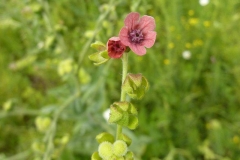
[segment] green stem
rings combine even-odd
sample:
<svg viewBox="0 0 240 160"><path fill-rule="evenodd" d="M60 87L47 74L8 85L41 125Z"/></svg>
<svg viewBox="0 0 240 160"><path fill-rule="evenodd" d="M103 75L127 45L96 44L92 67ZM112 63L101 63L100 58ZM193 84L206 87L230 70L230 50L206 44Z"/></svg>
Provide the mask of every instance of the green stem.
<svg viewBox="0 0 240 160"><path fill-rule="evenodd" d="M124 53L122 57L122 85L127 75L128 63L128 53ZM121 87L121 96L120 101L125 101L126 99L126 94L122 89Z"/></svg>
<svg viewBox="0 0 240 160"><path fill-rule="evenodd" d="M127 75L128 61L128 53L124 53L122 57L122 85ZM120 139L120 136L122 132L122 127L121 125L117 125L117 128L116 139ZM126 99L126 94L122 89L121 87L121 96L120 101L125 101Z"/></svg>

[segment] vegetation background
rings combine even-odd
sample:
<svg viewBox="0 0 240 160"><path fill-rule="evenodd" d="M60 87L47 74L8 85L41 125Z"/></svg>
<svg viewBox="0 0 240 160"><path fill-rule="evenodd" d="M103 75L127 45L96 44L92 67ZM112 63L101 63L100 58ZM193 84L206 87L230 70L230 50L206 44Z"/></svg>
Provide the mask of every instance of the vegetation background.
<svg viewBox="0 0 240 160"><path fill-rule="evenodd" d="M154 0L138 0L134 1L120 0L110 1L100 0L0 0L0 7L0 134L0 160L45 160L50 159L73 160L88 160L93 152L97 150L97 143L94 137L99 133L105 131L115 134L115 126L107 124L102 114L114 101L118 101L120 96L121 72L121 60L111 60L100 66L94 66L88 56L96 51L90 48L90 44L97 40L106 43L110 37L117 36L127 14L132 11L153 16L156 21L157 40L154 46L147 50L146 56L140 57L131 52L129 59L129 71L133 73L142 73L148 80L150 84L150 89L142 100L133 102L139 110L140 125L135 131L123 130L134 140L131 149L135 154L137 159L150 160L200 160L204 159L219 160L235 160L240 159L240 38L240 4L239 0L226 1L222 0L212 0L205 6L200 5L198 0Z"/></svg>

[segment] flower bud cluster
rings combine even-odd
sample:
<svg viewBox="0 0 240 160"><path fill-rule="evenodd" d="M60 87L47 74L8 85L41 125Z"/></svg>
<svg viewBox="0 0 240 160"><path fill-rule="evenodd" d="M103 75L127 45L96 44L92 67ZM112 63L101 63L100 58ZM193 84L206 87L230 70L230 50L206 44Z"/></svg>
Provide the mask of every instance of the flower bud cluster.
<svg viewBox="0 0 240 160"><path fill-rule="evenodd" d="M91 160L133 160L133 153L130 151L128 151L128 147L131 143L131 139L125 135L123 134L121 135L121 139L114 141L114 138L110 133L104 132L98 135L97 135L96 139L98 142L99 143L98 152L94 152L92 155Z"/></svg>

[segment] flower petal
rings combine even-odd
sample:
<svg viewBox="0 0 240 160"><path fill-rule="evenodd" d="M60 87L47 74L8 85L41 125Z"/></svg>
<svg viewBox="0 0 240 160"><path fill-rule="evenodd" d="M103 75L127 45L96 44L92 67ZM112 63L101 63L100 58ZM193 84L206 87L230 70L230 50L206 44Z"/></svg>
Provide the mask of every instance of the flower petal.
<svg viewBox="0 0 240 160"><path fill-rule="evenodd" d="M108 40L119 41L121 39L118 37L112 37Z"/></svg>
<svg viewBox="0 0 240 160"><path fill-rule="evenodd" d="M144 41L143 40L142 45L148 48L150 48L154 45L156 38L156 34L158 34L154 31L149 31L145 34Z"/></svg>
<svg viewBox="0 0 240 160"><path fill-rule="evenodd" d="M128 28L127 27L123 27L120 31L119 33L119 37L123 45L124 44L125 46L129 46L130 44L128 36Z"/></svg>
<svg viewBox="0 0 240 160"><path fill-rule="evenodd" d="M149 31L153 31L155 28L156 27L155 20L154 18L150 16L145 15L141 17L139 23L139 28L144 32Z"/></svg>
<svg viewBox="0 0 240 160"><path fill-rule="evenodd" d="M141 56L146 54L146 48L144 46L132 44L132 45L129 46L132 51L138 55Z"/></svg>
<svg viewBox="0 0 240 160"><path fill-rule="evenodd" d="M128 14L124 21L125 26L129 27L127 28L131 30L134 28L134 27L139 21L140 14L136 12L130 12L132 13Z"/></svg>

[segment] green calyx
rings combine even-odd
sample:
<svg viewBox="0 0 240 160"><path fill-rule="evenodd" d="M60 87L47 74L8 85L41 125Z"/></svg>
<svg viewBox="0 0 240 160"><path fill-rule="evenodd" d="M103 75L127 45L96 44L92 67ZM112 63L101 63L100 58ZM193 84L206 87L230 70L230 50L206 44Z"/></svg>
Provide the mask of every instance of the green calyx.
<svg viewBox="0 0 240 160"><path fill-rule="evenodd" d="M109 133L105 132L101 133L96 136L96 139L99 144L106 141L112 143L114 142L114 136Z"/></svg>
<svg viewBox="0 0 240 160"><path fill-rule="evenodd" d="M134 160L134 156L133 152L129 151L128 151L124 157L125 157L125 160Z"/></svg>
<svg viewBox="0 0 240 160"><path fill-rule="evenodd" d="M135 116L131 115L130 117L129 115L129 120L127 128L128 126L128 128L133 130L134 129L138 126L138 118Z"/></svg>
<svg viewBox="0 0 240 160"><path fill-rule="evenodd" d="M110 123L115 123L120 125L123 126L127 127L131 129L135 129L136 128L138 124L137 111L136 109L131 103L127 102L114 102L110 107L110 117L108 121Z"/></svg>
<svg viewBox="0 0 240 160"><path fill-rule="evenodd" d="M109 58L108 54L105 44L104 44L101 42L97 41L93 43L92 42L91 47L97 50L99 52L97 52L93 54L89 55L89 59L94 62L94 65L99 65L104 63L110 59L110 56Z"/></svg>
<svg viewBox="0 0 240 160"><path fill-rule="evenodd" d="M130 146L132 142L132 140L126 135L122 133L119 139L124 141L127 145L128 146Z"/></svg>
<svg viewBox="0 0 240 160"><path fill-rule="evenodd" d="M94 152L91 157L91 160L101 160L103 159L99 156L98 152Z"/></svg>
<svg viewBox="0 0 240 160"><path fill-rule="evenodd" d="M143 97L145 93L149 88L149 85L147 79L143 76L141 75L143 74L128 74L126 77L126 78L122 86L122 88L131 98L135 99L139 99L143 98Z"/></svg>
<svg viewBox="0 0 240 160"><path fill-rule="evenodd" d="M91 47L99 51L103 50L107 49L106 48L105 44L99 41L97 41L93 43L92 42Z"/></svg>

